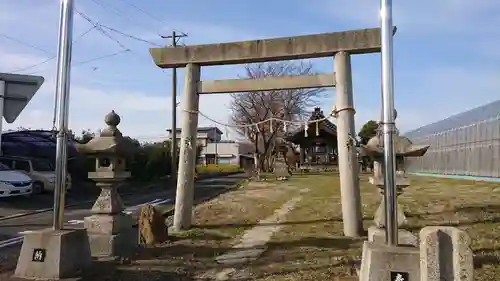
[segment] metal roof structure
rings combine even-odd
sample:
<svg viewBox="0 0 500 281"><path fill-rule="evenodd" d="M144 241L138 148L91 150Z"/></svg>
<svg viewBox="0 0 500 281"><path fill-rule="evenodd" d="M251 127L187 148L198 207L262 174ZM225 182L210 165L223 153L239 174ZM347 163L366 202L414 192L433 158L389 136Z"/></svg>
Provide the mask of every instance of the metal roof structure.
<svg viewBox="0 0 500 281"><path fill-rule="evenodd" d="M490 119L497 118L500 116L500 100L481 106L475 108L452 116L442 120L423 126L419 128L406 133L404 135L409 138L415 138L430 135L449 130L462 127Z"/></svg>
<svg viewBox="0 0 500 281"><path fill-rule="evenodd" d="M37 157L55 159L56 141L56 131L40 130L23 130L21 131L15 131L2 133L2 142L1 147L3 155ZM73 157L79 155L73 145L74 141L70 140L68 150L68 156Z"/></svg>

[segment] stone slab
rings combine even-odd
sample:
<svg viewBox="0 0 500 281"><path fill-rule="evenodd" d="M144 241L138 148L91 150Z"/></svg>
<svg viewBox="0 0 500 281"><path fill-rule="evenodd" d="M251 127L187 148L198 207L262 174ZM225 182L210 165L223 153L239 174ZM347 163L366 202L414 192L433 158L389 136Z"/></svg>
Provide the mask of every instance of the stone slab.
<svg viewBox="0 0 500 281"><path fill-rule="evenodd" d="M264 246L263 248L243 249L239 249L235 248L234 250L220 256L216 257L216 262L223 264L236 264L250 262L255 260L259 258L266 249Z"/></svg>
<svg viewBox="0 0 500 281"><path fill-rule="evenodd" d="M266 77L260 78L236 79L200 81L198 89L198 94L223 93L251 92L254 91L265 91L291 89L307 89L312 88L335 87L335 73L326 73L324 74L289 76Z"/></svg>
<svg viewBox="0 0 500 281"><path fill-rule="evenodd" d="M471 240L469 236L466 232L454 227L444 226L430 226L423 228L420 232L420 251L421 273L423 280L430 281L452 280L457 281L470 281L474 280L473 253L470 246Z"/></svg>
<svg viewBox="0 0 500 281"><path fill-rule="evenodd" d="M68 229L57 231L50 229L44 229L37 231L29 232L25 234L20 254L15 272L15 277L26 279L51 280L57 280L67 278L77 277L81 271L87 268L91 263L90 249L86 229Z"/></svg>
<svg viewBox="0 0 500 281"><path fill-rule="evenodd" d="M333 56L336 53L344 51L354 54L380 52L381 46L381 37L380 28L372 28L355 30L299 36L246 41L225 43L170 47L164 48L154 48L150 49L150 53L156 65L162 68L184 67L190 63L201 65L218 65L252 63L271 61L302 59Z"/></svg>
<svg viewBox="0 0 500 281"><path fill-rule="evenodd" d="M420 254L418 248L409 246L391 246L365 241L363 247L362 261L359 279L361 281L420 281ZM408 278L404 278L404 274L408 274ZM398 274L402 274L399 279L397 277Z"/></svg>
<svg viewBox="0 0 500 281"><path fill-rule="evenodd" d="M411 246L418 247L419 245L419 241L417 236L407 230L399 229L398 232L398 244L401 245ZM385 233L385 229L379 228L375 226L372 226L368 228L368 241L380 244L385 244L385 239L386 235Z"/></svg>

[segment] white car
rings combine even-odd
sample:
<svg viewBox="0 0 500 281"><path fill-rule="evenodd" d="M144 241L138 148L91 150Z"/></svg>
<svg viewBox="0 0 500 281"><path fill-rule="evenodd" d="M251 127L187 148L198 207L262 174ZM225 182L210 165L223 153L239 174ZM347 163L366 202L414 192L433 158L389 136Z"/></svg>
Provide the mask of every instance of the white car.
<svg viewBox="0 0 500 281"><path fill-rule="evenodd" d="M32 179L28 176L23 173L16 171L11 169L5 165L0 163L0 198L4 197L21 196L21 195L28 196L32 194Z"/></svg>

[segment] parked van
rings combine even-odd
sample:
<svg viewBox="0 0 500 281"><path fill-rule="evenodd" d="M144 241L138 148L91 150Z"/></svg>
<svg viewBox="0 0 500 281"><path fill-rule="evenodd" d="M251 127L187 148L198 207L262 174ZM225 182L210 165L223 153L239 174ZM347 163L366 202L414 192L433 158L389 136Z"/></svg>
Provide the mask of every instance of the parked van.
<svg viewBox="0 0 500 281"><path fill-rule="evenodd" d="M12 168L14 170L27 174L33 181L33 185L32 189L34 194L38 194L47 191L54 191L55 187L55 177L56 179L55 169L54 165L47 159L33 158L22 157L12 156L0 156L0 163ZM71 179L68 174L66 189L67 187L67 190L71 189Z"/></svg>
<svg viewBox="0 0 500 281"><path fill-rule="evenodd" d="M32 194L32 179L28 176L23 173L13 170L9 167L0 163L0 198L4 197L21 196L21 195L28 196Z"/></svg>

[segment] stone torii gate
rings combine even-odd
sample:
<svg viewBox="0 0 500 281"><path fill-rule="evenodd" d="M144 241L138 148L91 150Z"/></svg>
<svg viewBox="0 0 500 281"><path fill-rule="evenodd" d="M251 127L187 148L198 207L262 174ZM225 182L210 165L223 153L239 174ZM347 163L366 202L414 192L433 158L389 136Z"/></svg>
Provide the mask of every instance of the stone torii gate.
<svg viewBox="0 0 500 281"><path fill-rule="evenodd" d="M338 139L339 168L341 189L341 198L344 232L345 236L358 237L363 232L357 156L354 147L348 144L355 135L354 111L350 55L381 52L381 35L380 28L371 28L341 32L226 43L158 48L151 48L150 52L155 64L161 68L185 67L185 78L181 132L180 155L173 229L177 231L187 229L191 226L194 189L194 175L196 159L196 136L198 121L199 94L229 93L304 88L336 87L336 99ZM200 81L200 66L222 65L266 62L284 60L315 58L334 56L334 73L298 76L272 77L257 79L240 79Z"/></svg>

